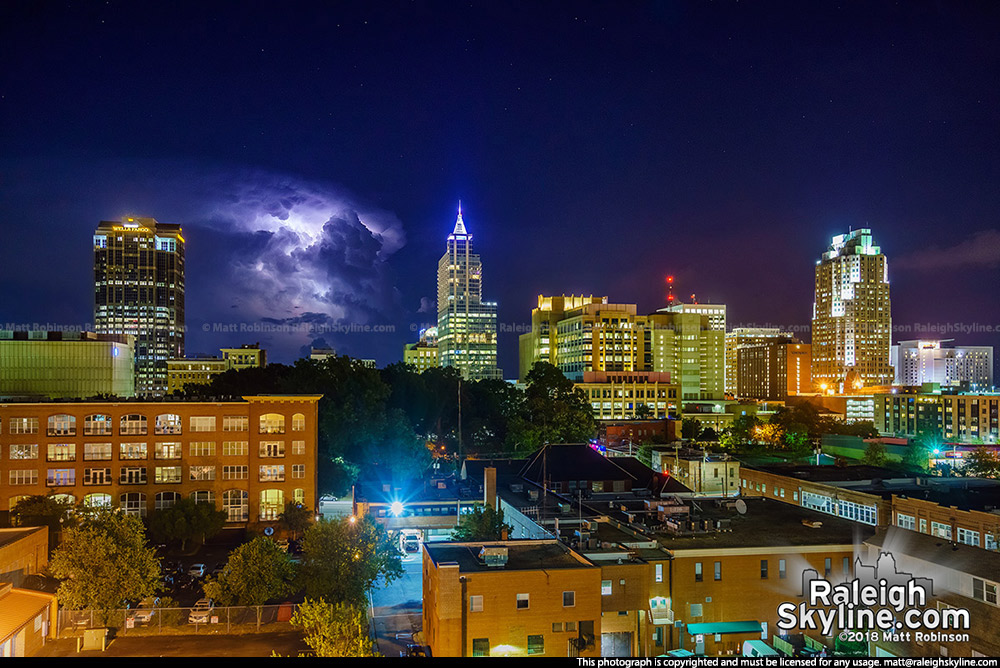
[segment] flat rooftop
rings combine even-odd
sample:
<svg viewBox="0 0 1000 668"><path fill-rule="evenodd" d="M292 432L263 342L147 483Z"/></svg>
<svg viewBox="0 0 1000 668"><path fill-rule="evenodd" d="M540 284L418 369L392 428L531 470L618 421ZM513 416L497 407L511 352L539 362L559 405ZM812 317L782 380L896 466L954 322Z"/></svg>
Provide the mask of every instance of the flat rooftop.
<svg viewBox="0 0 1000 668"><path fill-rule="evenodd" d="M1000 568L1000 553L960 544L941 538L897 527L889 527L868 538L865 543L879 548L894 555L902 554L952 570L996 581ZM927 574L914 573L919 577Z"/></svg>
<svg viewBox="0 0 1000 668"><path fill-rule="evenodd" d="M729 530L718 530L690 535L674 535L666 531L650 532L666 550L750 547L767 547L858 544L875 533L875 528L771 499L745 498L747 511L744 515L725 507L715 507L707 503L699 503L700 510L693 508L690 520L729 520ZM803 524L803 520L821 523L815 528Z"/></svg>
<svg viewBox="0 0 1000 668"><path fill-rule="evenodd" d="M839 466L810 465L796 464L794 465L776 465L754 466L750 468L764 472L812 482L827 483L872 480L883 480L903 477L899 471L881 467L865 465Z"/></svg>
<svg viewBox="0 0 1000 668"><path fill-rule="evenodd" d="M579 568L597 568L594 564L574 553L566 546L554 540L529 540L525 541L507 541L460 543L438 542L424 543L424 549L435 564L457 563L461 572L478 572L522 570L545 570ZM506 547L508 552L508 562L502 567L489 567L478 556L483 546L498 547Z"/></svg>
<svg viewBox="0 0 1000 668"><path fill-rule="evenodd" d="M25 528L20 528L0 529L0 548L4 547L24 538L39 530L47 531L46 527L27 527Z"/></svg>

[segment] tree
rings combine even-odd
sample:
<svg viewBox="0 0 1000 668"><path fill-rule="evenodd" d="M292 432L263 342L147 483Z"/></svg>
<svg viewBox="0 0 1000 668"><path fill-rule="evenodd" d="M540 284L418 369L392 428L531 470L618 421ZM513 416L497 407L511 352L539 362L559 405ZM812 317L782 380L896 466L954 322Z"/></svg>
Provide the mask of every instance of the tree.
<svg viewBox="0 0 1000 668"><path fill-rule="evenodd" d="M457 527L452 531L452 540L465 542L474 541L495 541L504 539L504 530L508 537L514 528L505 523L502 509L495 510L492 506L475 505L471 513L462 516Z"/></svg>
<svg viewBox="0 0 1000 668"><path fill-rule="evenodd" d="M964 459L964 464L962 469L962 473L967 476L985 478L995 478L1000 477L1000 458L997 453L990 449L985 447L978 447L967 455Z"/></svg>
<svg viewBox="0 0 1000 668"><path fill-rule="evenodd" d="M180 542L182 551L186 549L187 542L192 539L196 539L201 543L220 532L227 518L227 512L217 509L213 503L198 503L192 499L184 497L177 501L170 507L154 511L149 517L149 533L156 540L166 542Z"/></svg>
<svg viewBox="0 0 1000 668"><path fill-rule="evenodd" d="M279 522L284 529L292 534L293 538L296 538L310 526L313 518L313 514L311 510L303 505L294 501L290 501L285 504L284 510L279 516Z"/></svg>
<svg viewBox="0 0 1000 668"><path fill-rule="evenodd" d="M683 439L692 440L696 439L701 432L701 422L695 418L683 418L681 421L681 436Z"/></svg>
<svg viewBox="0 0 1000 668"><path fill-rule="evenodd" d="M278 547L277 543L268 537L259 536L239 546L230 553L225 567L217 578L208 578L203 587L205 595L226 605L256 606L258 629L261 621L262 606L269 601L278 599L294 591L295 566L286 553Z"/></svg>
<svg viewBox="0 0 1000 668"><path fill-rule="evenodd" d="M782 428L779 424L766 423L758 425L753 429L752 436L755 441L771 448L782 448L785 442L784 433Z"/></svg>
<svg viewBox="0 0 1000 668"><path fill-rule="evenodd" d="M102 509L83 520L79 526L65 530L63 541L53 554L50 564L51 573L62 580L57 591L57 597L64 606L73 609L92 609L100 611L106 623L109 611L121 607L125 601L138 601L155 593L160 581L160 565L153 548L147 544L144 528L140 518L114 510Z"/></svg>
<svg viewBox="0 0 1000 668"><path fill-rule="evenodd" d="M11 519L14 526L30 527L43 526L48 527L49 537L49 545L56 545L58 533L64 526L71 526L73 506L69 501L55 497L52 493L48 495L33 495L20 499L10 510Z"/></svg>
<svg viewBox="0 0 1000 668"><path fill-rule="evenodd" d="M590 404L585 394L555 366L545 362L536 362L526 376L526 383L524 410L512 420L509 437L515 449L535 450L547 443L578 443L588 441L596 432L596 424Z"/></svg>
<svg viewBox="0 0 1000 668"><path fill-rule="evenodd" d="M719 439L719 435L716 430L711 427L707 427L702 430L697 439L704 442L717 442Z"/></svg>
<svg viewBox="0 0 1000 668"><path fill-rule="evenodd" d="M635 418L639 420L643 420L651 418L653 414L653 409L647 404L643 403L638 405L635 409L634 414Z"/></svg>
<svg viewBox="0 0 1000 668"><path fill-rule="evenodd" d="M298 607L289 622L294 626L302 628L305 633L304 642L315 651L317 657L379 657L369 633L368 619L362 607L345 603L331 604L321 597L317 600L307 598Z"/></svg>
<svg viewBox="0 0 1000 668"><path fill-rule="evenodd" d="M303 556L300 571L300 583L310 597L362 604L367 593L381 580L387 584L402 576L401 552L384 528L367 517L357 518L344 518L331 521L323 520L312 525L306 530L302 543Z"/></svg>
<svg viewBox="0 0 1000 668"><path fill-rule="evenodd" d="M861 461L866 465L877 466L881 467L885 465L887 461L887 449L885 445L879 441L873 441L867 446Z"/></svg>
<svg viewBox="0 0 1000 668"><path fill-rule="evenodd" d="M929 459L929 451L925 447L918 443L911 443L907 448L902 459L902 464L906 467L912 469L916 469L927 470Z"/></svg>

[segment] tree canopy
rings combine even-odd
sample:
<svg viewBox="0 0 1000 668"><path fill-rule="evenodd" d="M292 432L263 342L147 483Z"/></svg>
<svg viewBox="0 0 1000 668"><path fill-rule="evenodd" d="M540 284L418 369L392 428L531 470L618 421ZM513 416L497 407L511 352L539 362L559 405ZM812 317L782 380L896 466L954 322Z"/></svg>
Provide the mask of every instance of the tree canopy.
<svg viewBox="0 0 1000 668"><path fill-rule="evenodd" d="M502 509L494 510L492 506L475 505L471 512L461 516L459 523L452 533L452 539L456 541L495 541L503 539L504 530L509 537L514 528L510 525L505 523Z"/></svg>
<svg viewBox="0 0 1000 668"><path fill-rule="evenodd" d="M147 544L144 527L139 517L112 510L100 510L83 519L79 525L65 530L62 543L54 551L50 564L51 573L62 580L57 591L57 597L64 606L74 609L92 609L106 612L121 607L125 601L137 601L154 594L159 584L161 569L154 549Z"/></svg>
<svg viewBox="0 0 1000 668"><path fill-rule="evenodd" d="M330 604L322 598L316 599L306 598L304 602L298 606L290 621L292 625L300 628L305 632L304 640L307 645L314 650L317 657L376 657L381 656L376 650L369 632L368 620L363 608L345 603Z"/></svg>
<svg viewBox="0 0 1000 668"><path fill-rule="evenodd" d="M229 555L226 565L217 578L209 578L204 585L204 594L224 605L257 606L258 622L260 618L260 607L269 601L277 600L293 592L294 586L295 566L287 554L269 537L258 536L234 549Z"/></svg>
<svg viewBox="0 0 1000 668"><path fill-rule="evenodd" d="M362 604L367 593L380 581L388 583L402 576L401 552L384 527L367 517L353 519L345 517L337 520L322 520L307 528L302 543L303 553L299 576L307 596L351 603Z"/></svg>
<svg viewBox="0 0 1000 668"><path fill-rule="evenodd" d="M222 530L227 518L227 512L217 509L213 503L198 503L192 499L183 497L167 508L156 510L150 514L148 521L150 536L159 541L168 542L179 542L182 550L186 549L187 542L193 539L201 543L217 534Z"/></svg>

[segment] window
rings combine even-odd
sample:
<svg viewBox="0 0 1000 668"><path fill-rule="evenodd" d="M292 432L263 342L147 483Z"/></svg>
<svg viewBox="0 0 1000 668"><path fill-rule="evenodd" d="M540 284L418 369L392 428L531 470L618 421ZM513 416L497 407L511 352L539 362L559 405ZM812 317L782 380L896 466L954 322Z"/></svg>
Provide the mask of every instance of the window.
<svg viewBox="0 0 1000 668"><path fill-rule="evenodd" d="M249 519L248 494L245 490L226 490L223 494L223 509L227 514L227 521L232 522L244 522Z"/></svg>
<svg viewBox="0 0 1000 668"><path fill-rule="evenodd" d="M973 597L974 599L997 605L997 584L992 582L983 580L978 578L973 578Z"/></svg>
<svg viewBox="0 0 1000 668"><path fill-rule="evenodd" d="M33 460L38 459L38 444L13 444L10 446L9 455L11 460Z"/></svg>
<svg viewBox="0 0 1000 668"><path fill-rule="evenodd" d="M268 482L272 481L277 482L282 482L285 480L284 465L261 465L259 468L259 482Z"/></svg>
<svg viewBox="0 0 1000 668"><path fill-rule="evenodd" d="M483 611L483 596L479 595L469 596L470 612L479 612Z"/></svg>
<svg viewBox="0 0 1000 668"><path fill-rule="evenodd" d="M905 515L901 513L897 513L897 526L902 528L911 530L915 530L916 527L915 516Z"/></svg>
<svg viewBox="0 0 1000 668"><path fill-rule="evenodd" d="M305 503L305 490L300 488L293 489L293 498L295 502L301 506L301 505Z"/></svg>
<svg viewBox="0 0 1000 668"><path fill-rule="evenodd" d="M129 414L121 417L120 422L120 427L119 431L120 435L147 435L147 420L145 416L138 414Z"/></svg>
<svg viewBox="0 0 1000 668"><path fill-rule="evenodd" d="M472 640L472 657L486 657L490 656L490 644L488 638L478 638Z"/></svg>
<svg viewBox="0 0 1000 668"><path fill-rule="evenodd" d="M722 579L722 565L720 561L716 561L714 564L714 580L719 581Z"/></svg>
<svg viewBox="0 0 1000 668"><path fill-rule="evenodd" d="M957 530L957 534L958 542L964 544L976 547L980 546L980 532L968 530L960 527Z"/></svg>
<svg viewBox="0 0 1000 668"><path fill-rule="evenodd" d="M284 511L284 498L282 490L278 489L266 489L260 491L260 519L264 521L276 520L280 514Z"/></svg>
<svg viewBox="0 0 1000 668"><path fill-rule="evenodd" d="M690 604L690 613L691 617L702 617L703 613L703 604L699 603L700 604Z"/></svg>
<svg viewBox="0 0 1000 668"><path fill-rule="evenodd" d="M112 435L112 423L110 415L100 414L86 415L84 427L84 436L101 436Z"/></svg>
<svg viewBox="0 0 1000 668"><path fill-rule="evenodd" d="M214 505L215 501L214 496L214 492L210 490L200 490L191 493L190 498L197 504L210 504Z"/></svg>
<svg viewBox="0 0 1000 668"><path fill-rule="evenodd" d="M49 469L48 475L45 479L45 484L50 487L71 487L76 485L76 469Z"/></svg>
<svg viewBox="0 0 1000 668"><path fill-rule="evenodd" d="M516 609L520 610L529 608L529 594L525 593L516 594Z"/></svg>
<svg viewBox="0 0 1000 668"><path fill-rule="evenodd" d="M760 575L761 579L768 579L768 560L765 559L760 561Z"/></svg>
<svg viewBox="0 0 1000 668"><path fill-rule="evenodd" d="M849 577L851 573L850 561L850 557L843 557L842 562L842 567L844 577Z"/></svg>
<svg viewBox="0 0 1000 668"><path fill-rule="evenodd" d="M938 537L950 540L952 536L952 528L950 524L945 524L932 521L931 524L931 534Z"/></svg>
<svg viewBox="0 0 1000 668"><path fill-rule="evenodd" d="M259 421L259 433L264 434L285 434L285 419L283 415L272 413L268 413L260 416Z"/></svg>
<svg viewBox="0 0 1000 668"><path fill-rule="evenodd" d="M215 466L189 466L189 476L191 481L211 481L215 480Z"/></svg>
<svg viewBox="0 0 1000 668"><path fill-rule="evenodd" d="M223 416L223 432L245 432L249 431L249 418L245 416Z"/></svg>
<svg viewBox="0 0 1000 668"><path fill-rule="evenodd" d="M575 607L575 591L563 591L563 607Z"/></svg>
<svg viewBox="0 0 1000 668"><path fill-rule="evenodd" d="M155 451L154 458L158 460L163 460L182 459L182 444L178 442L159 442L155 444Z"/></svg>
<svg viewBox="0 0 1000 668"><path fill-rule="evenodd" d="M87 468L84 472L83 484L86 486L95 485L108 485L112 483L112 476L110 468Z"/></svg>
<svg viewBox="0 0 1000 668"><path fill-rule="evenodd" d="M162 435L182 434L182 422L180 416L175 414L162 414L155 417L155 434Z"/></svg>
<svg viewBox="0 0 1000 668"><path fill-rule="evenodd" d="M779 563L779 579L785 579L787 574L786 569L786 560L780 558Z"/></svg>
<svg viewBox="0 0 1000 668"><path fill-rule="evenodd" d="M56 461L75 461L76 457L76 448L75 444L49 444L47 447L47 461L53 462Z"/></svg>
<svg viewBox="0 0 1000 668"><path fill-rule="evenodd" d="M603 481L592 481L592 492L603 492L604 485Z"/></svg>
<svg viewBox="0 0 1000 668"><path fill-rule="evenodd" d="M216 416L191 416L189 422L189 428L191 432L212 432L216 431Z"/></svg>
<svg viewBox="0 0 1000 668"><path fill-rule="evenodd" d="M10 419L9 426L9 435L22 435L37 434L39 427L39 421L37 417L27 417L21 418L15 417Z"/></svg>
<svg viewBox="0 0 1000 668"><path fill-rule="evenodd" d="M155 482L158 484L163 484L180 483L182 480L182 466L164 466L166 467L157 466L155 469Z"/></svg>
<svg viewBox="0 0 1000 668"><path fill-rule="evenodd" d="M49 416L48 421L47 436L76 436L76 420L75 416L64 414L58 414Z"/></svg>
<svg viewBox="0 0 1000 668"><path fill-rule="evenodd" d="M144 494L136 492L133 492L120 495L120 505L122 512L132 515L136 515L142 517L146 517L146 499Z"/></svg>
<svg viewBox="0 0 1000 668"><path fill-rule="evenodd" d="M83 457L85 461L108 461L112 459L112 443L86 443L84 446L84 455Z"/></svg>
<svg viewBox="0 0 1000 668"><path fill-rule="evenodd" d="M259 444L259 457L264 458L281 458L285 455L284 451L285 447L283 441L261 441Z"/></svg>
<svg viewBox="0 0 1000 668"><path fill-rule="evenodd" d="M191 457L206 456L214 456L216 449L214 441L208 441L204 442L198 441L192 441L189 445L189 452Z"/></svg>
<svg viewBox="0 0 1000 668"><path fill-rule="evenodd" d="M248 479L248 466L234 466L228 465L223 467L223 480L243 480Z"/></svg>
<svg viewBox="0 0 1000 668"><path fill-rule="evenodd" d="M171 491L164 492L159 492L155 495L154 506L156 510L164 510L173 506L181 497L179 493Z"/></svg>
<svg viewBox="0 0 1000 668"><path fill-rule="evenodd" d="M527 655L537 655L544 654L544 635L527 635Z"/></svg>
<svg viewBox="0 0 1000 668"><path fill-rule="evenodd" d="M293 464L292 467L292 479L305 479L305 464Z"/></svg>
<svg viewBox="0 0 1000 668"><path fill-rule="evenodd" d="M38 481L38 475L37 470L9 470L9 485L37 485Z"/></svg>
<svg viewBox="0 0 1000 668"><path fill-rule="evenodd" d="M552 625L552 632L557 633L559 633L563 631L563 623L561 622L553 622Z"/></svg>
<svg viewBox="0 0 1000 668"><path fill-rule="evenodd" d="M825 558L824 563L824 577L829 577L832 572L832 558Z"/></svg>
<svg viewBox="0 0 1000 668"><path fill-rule="evenodd" d="M146 484L147 480L147 471L146 467L122 467L120 473L119 484Z"/></svg>
<svg viewBox="0 0 1000 668"><path fill-rule="evenodd" d="M305 441L292 441L292 455L305 455Z"/></svg>
<svg viewBox="0 0 1000 668"><path fill-rule="evenodd" d="M305 431L305 418L304 414L297 413L292 416L292 432L298 432Z"/></svg>
<svg viewBox="0 0 1000 668"><path fill-rule="evenodd" d="M93 493L85 496L83 500L84 506L89 508L110 507L112 503L112 498L110 494L104 493Z"/></svg>
<svg viewBox="0 0 1000 668"><path fill-rule="evenodd" d="M567 621L564 625L565 631L572 632L577 632L577 621Z"/></svg>
<svg viewBox="0 0 1000 668"><path fill-rule="evenodd" d="M244 441L224 441L222 451L223 456L246 456L248 453L248 442Z"/></svg>
<svg viewBox="0 0 1000 668"><path fill-rule="evenodd" d="M602 580L601 587L601 592L602 596L612 595L612 580Z"/></svg>
<svg viewBox="0 0 1000 668"><path fill-rule="evenodd" d="M657 563L654 567L655 571L654 580L656 582L663 582L663 563Z"/></svg>
<svg viewBox="0 0 1000 668"><path fill-rule="evenodd" d="M145 460L147 457L147 447L146 443L121 443L120 448L119 459L124 460Z"/></svg>
<svg viewBox="0 0 1000 668"><path fill-rule="evenodd" d="M695 582L699 582L703 581L702 564L701 562L697 562L694 564L695 568Z"/></svg>

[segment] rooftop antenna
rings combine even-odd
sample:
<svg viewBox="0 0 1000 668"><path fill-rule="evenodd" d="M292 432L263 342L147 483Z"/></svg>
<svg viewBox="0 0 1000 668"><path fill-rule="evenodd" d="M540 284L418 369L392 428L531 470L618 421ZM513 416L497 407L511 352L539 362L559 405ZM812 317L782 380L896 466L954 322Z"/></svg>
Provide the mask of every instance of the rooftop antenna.
<svg viewBox="0 0 1000 668"><path fill-rule="evenodd" d="M668 289L667 299L668 305L672 305L674 301L673 288L673 284L674 278L672 275L668 275L666 278Z"/></svg>

